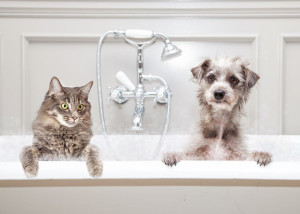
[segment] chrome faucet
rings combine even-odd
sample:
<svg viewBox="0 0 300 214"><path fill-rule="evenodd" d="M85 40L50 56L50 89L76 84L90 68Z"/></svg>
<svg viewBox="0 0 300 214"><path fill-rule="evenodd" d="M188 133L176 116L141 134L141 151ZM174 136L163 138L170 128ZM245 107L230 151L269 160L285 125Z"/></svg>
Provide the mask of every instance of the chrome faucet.
<svg viewBox="0 0 300 214"><path fill-rule="evenodd" d="M146 98L154 98L155 101L162 104L166 104L170 101L171 93L165 80L158 76L153 76L150 74L148 75L144 74L144 63L143 48L148 45L152 44L157 38L162 38L165 43L165 47L162 54L161 58L164 59L181 54L181 50L171 43L167 36L163 34L150 31L127 30L123 32L119 32L119 36L123 36L126 41L130 44L137 46L137 86L134 86L130 79L126 76L124 72L120 71L116 74L116 78L123 85L116 88L110 90L110 95L109 99L113 100L120 104L126 102L130 98L135 98L136 103L135 110L133 117L133 125L131 130L143 130L143 126L144 100ZM144 88L144 82L158 80L163 84L154 91L147 92ZM140 39L141 37L144 38L151 39L144 42L137 41L139 42L134 41L128 38Z"/></svg>

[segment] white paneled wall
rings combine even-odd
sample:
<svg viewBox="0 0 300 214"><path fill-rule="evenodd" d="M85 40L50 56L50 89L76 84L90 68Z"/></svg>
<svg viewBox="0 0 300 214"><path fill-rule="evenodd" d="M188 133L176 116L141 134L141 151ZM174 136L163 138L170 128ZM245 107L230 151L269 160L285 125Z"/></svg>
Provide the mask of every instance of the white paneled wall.
<svg viewBox="0 0 300 214"><path fill-rule="evenodd" d="M300 54L300 0L281 1L277 0L185 0L181 1L163 0L22 0L4 1L0 0L0 134L7 135L31 133L31 124L47 90L51 76L57 76L65 86L75 86L82 85L93 79L96 84L96 48L98 38L107 30L136 28L149 29L167 34L171 39L183 52L181 57L161 62L160 57L163 47L163 42L157 42L152 46L145 49L145 72L160 76L166 79L173 93L171 119L168 134L189 134L199 119L199 111L196 99L196 86L191 81L190 69L198 64L201 58L219 55L239 56L249 60L252 69L262 77L253 92L246 109L248 116L244 121L246 133L267 134L300 134L300 85L298 81L300 74L298 63ZM129 180L106 180L63 180L59 182L46 180L28 182L20 181L18 187L9 186L9 181L0 181L0 213L55 213L110 213L216 213L233 214L248 213L299 214L299 181L243 180L160 179ZM125 71L133 81L136 77L136 50L121 40L106 40L103 50L103 94L108 95L107 86L118 86L114 76L119 69ZM106 100L104 105L109 133L130 133L131 121L135 102L130 101L121 106ZM147 100L144 120L145 134L158 134L161 130L166 107ZM95 133L101 133L96 86L94 85L90 94ZM155 84L147 86L150 91Z"/></svg>
<svg viewBox="0 0 300 214"><path fill-rule="evenodd" d="M161 41L145 49L145 72L165 78L173 93L171 118L169 134L189 134L199 119L198 107L196 99L196 86L191 81L190 69L198 64L201 58L219 55L240 56L251 63L250 67L262 77L253 92L246 109L248 116L244 120L246 134L300 134L299 91L300 87L297 83L300 76L297 64L300 52L300 1L186 1L182 2L172 1L103 1L24 1L0 1L0 102L0 134L19 134L31 132L31 124L47 90L51 76L58 76L65 86L79 86L93 79L95 83L90 96L92 107L95 133L101 133L96 86L96 48L98 39L106 30L136 28L149 29L167 34L171 39L183 52L182 56L161 62L160 57L164 45ZM132 80L136 80L136 49L120 40L107 40L103 49L103 64L104 96L108 94L107 86L117 87L118 83L113 76L119 70L124 70ZM130 101L121 106L105 100L105 112L109 133L130 133L131 122L134 109L134 102ZM155 134L160 133L166 108L147 99L144 121L145 133ZM155 84L147 86L150 91Z"/></svg>
<svg viewBox="0 0 300 214"><path fill-rule="evenodd" d="M300 104L299 83L298 84L299 76L300 71L298 63L299 63L298 59L300 55L300 35L295 35L291 36L287 35L282 35L282 43L283 45L281 50L282 52L282 66L283 66L281 71L282 81L281 85L282 89L281 95L282 101L282 127L283 133L290 134L299 134L300 126L300 117L299 108Z"/></svg>

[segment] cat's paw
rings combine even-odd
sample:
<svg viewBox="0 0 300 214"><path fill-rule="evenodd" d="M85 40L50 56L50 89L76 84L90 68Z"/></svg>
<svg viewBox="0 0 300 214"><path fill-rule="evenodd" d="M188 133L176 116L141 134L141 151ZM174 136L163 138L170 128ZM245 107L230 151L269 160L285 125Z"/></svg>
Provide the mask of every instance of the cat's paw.
<svg viewBox="0 0 300 214"><path fill-rule="evenodd" d="M24 172L27 178L32 178L37 176L39 167L38 162L34 163L33 163L29 165L23 165Z"/></svg>
<svg viewBox="0 0 300 214"><path fill-rule="evenodd" d="M89 174L93 177L100 177L102 174L103 169L103 165L101 161L99 160L93 160L95 161L91 161L87 162L87 166Z"/></svg>
<svg viewBox="0 0 300 214"><path fill-rule="evenodd" d="M265 166L269 164L272 160L272 155L270 153L266 152L253 152L252 154L254 161L256 161L258 165L263 166Z"/></svg>
<svg viewBox="0 0 300 214"><path fill-rule="evenodd" d="M171 166L171 168L174 164L176 166L177 163L182 160L182 154L180 153L165 153L163 157L163 160L162 160L167 166Z"/></svg>
<svg viewBox="0 0 300 214"><path fill-rule="evenodd" d="M37 156L36 148L31 146L27 146L25 147L24 147L20 154L20 159L25 175L29 178L36 177L38 173L39 165L38 161Z"/></svg>

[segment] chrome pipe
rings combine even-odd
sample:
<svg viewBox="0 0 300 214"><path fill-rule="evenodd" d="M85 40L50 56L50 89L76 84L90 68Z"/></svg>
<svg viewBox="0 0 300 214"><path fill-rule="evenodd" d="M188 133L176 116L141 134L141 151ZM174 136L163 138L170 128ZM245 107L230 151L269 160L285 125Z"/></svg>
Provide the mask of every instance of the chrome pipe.
<svg viewBox="0 0 300 214"><path fill-rule="evenodd" d="M136 102L135 111L133 117L133 130L142 130L142 119L144 111L144 98L154 98L159 103L167 103L167 112L164 127L160 139L151 158L155 158L159 152L163 142L163 139L166 134L168 127L170 115L171 101L171 92L168 87L167 82L162 78L158 76L147 75L143 74L144 70L143 67L144 63L143 52L144 47L153 43L156 39L161 38L165 41L165 47L163 52L162 59L172 55L178 55L182 51L171 43L167 36L161 33L156 33L151 31L139 30L133 30L119 31L115 31L109 31L102 35L98 42L97 53L97 74L99 106L100 110L101 123L103 131L103 134L110 149L113 150L109 142L104 115L103 100L101 81L101 48L106 37L109 36L122 37L127 42L137 47L138 52L137 55L137 87L134 87L128 78L123 76L125 75L120 73L119 78L125 78L124 84L126 84L134 91L128 91L123 85L110 90L110 99L115 101L118 103L123 103L131 98L135 98ZM162 84L162 86L151 92L144 91L144 81L159 80ZM138 39L140 38L149 40L142 42L136 42L131 39ZM119 161L114 152L113 152L114 158Z"/></svg>

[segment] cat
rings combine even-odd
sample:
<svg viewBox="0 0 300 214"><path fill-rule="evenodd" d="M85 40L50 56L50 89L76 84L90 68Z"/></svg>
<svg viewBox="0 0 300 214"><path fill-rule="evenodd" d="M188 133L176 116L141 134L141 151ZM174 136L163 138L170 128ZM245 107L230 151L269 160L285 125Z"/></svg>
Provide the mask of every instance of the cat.
<svg viewBox="0 0 300 214"><path fill-rule="evenodd" d="M88 171L91 176L96 177L101 177L103 165L100 156L99 149L94 145L90 144L90 140L93 136L91 128L92 124L91 119L91 105L88 100L88 96L94 81L92 81L81 87L63 87L57 77L53 77L50 82L49 89L46 94L37 116L32 125L34 136L32 146L28 146L24 147L20 154L20 160L26 176L30 178L37 176L39 167L38 160L47 160L45 161L59 160L85 159Z"/></svg>

